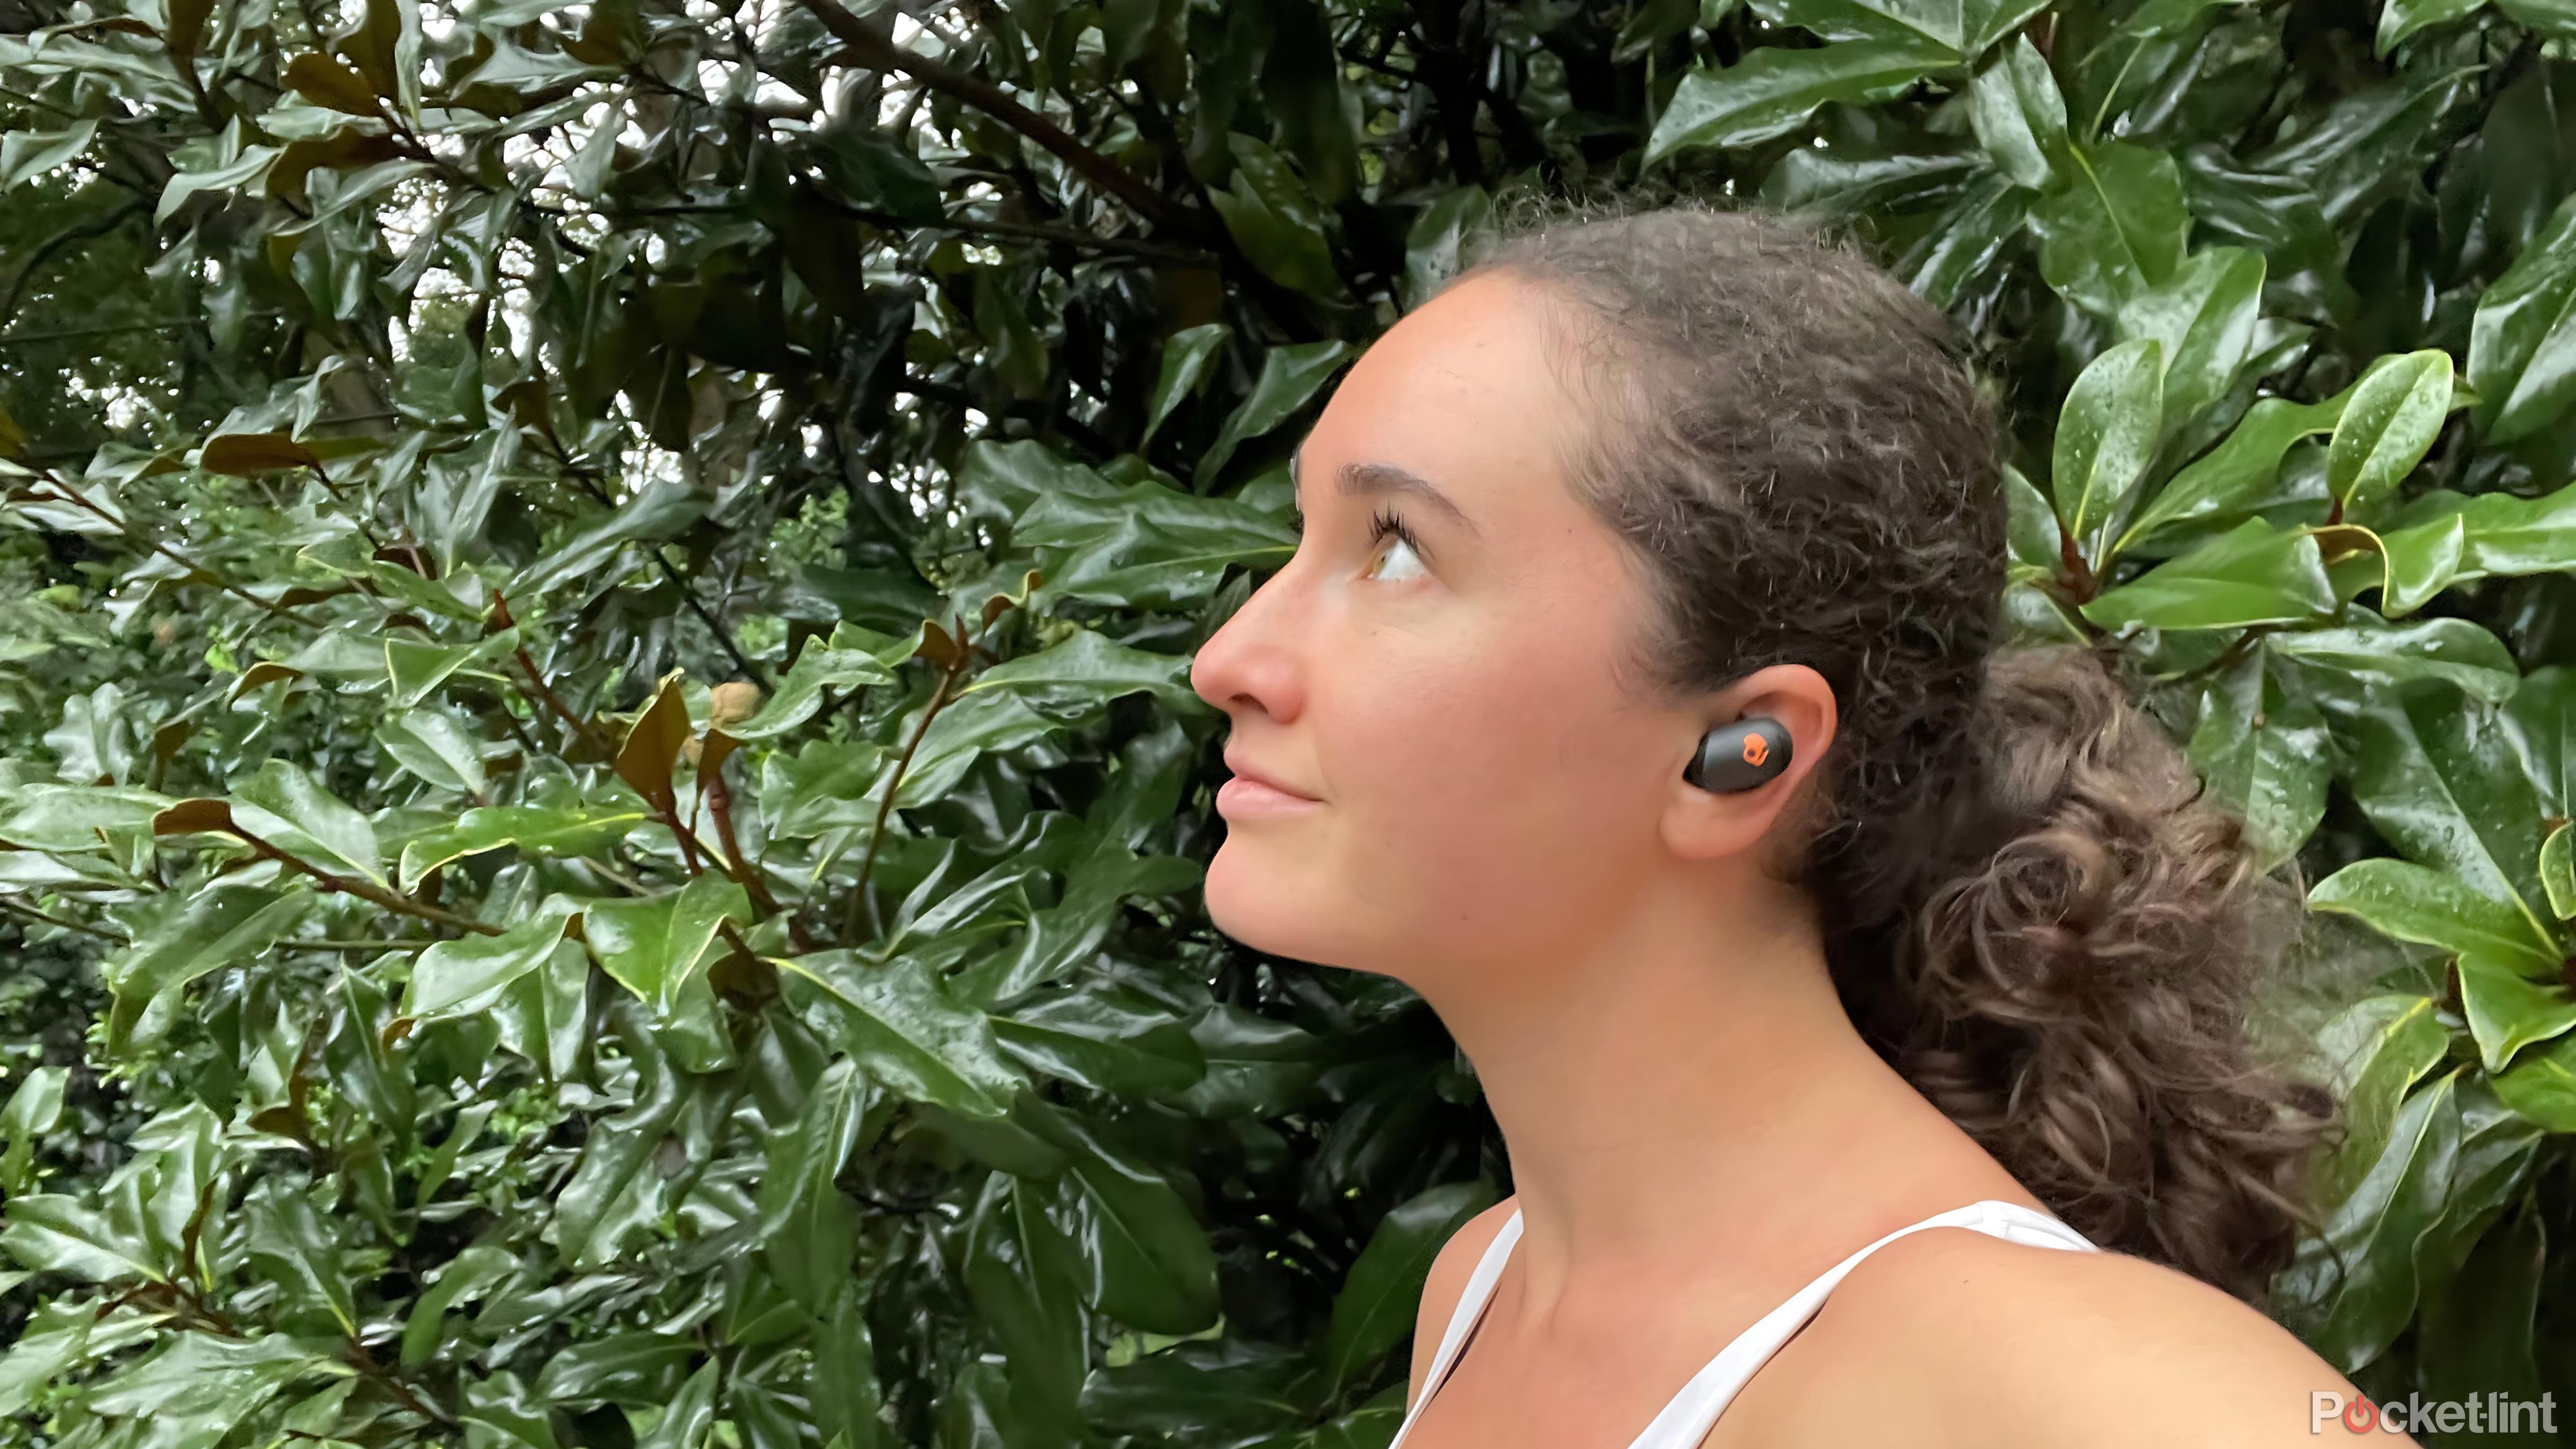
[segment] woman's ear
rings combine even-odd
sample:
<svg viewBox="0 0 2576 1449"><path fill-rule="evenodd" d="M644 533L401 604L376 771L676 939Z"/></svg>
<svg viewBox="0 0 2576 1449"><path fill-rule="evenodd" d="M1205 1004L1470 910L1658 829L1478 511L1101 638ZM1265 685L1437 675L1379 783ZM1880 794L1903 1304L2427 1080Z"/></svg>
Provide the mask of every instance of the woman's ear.
<svg viewBox="0 0 2576 1449"><path fill-rule="evenodd" d="M1676 751L1665 830L1669 844L1679 854L1696 859L1735 854L1750 849L1769 832L1833 741L1839 714L1831 685L1809 665L1783 664L1757 670L1708 695L1703 710L1683 716L1689 734ZM1697 756L1707 731L1750 718L1771 719L1791 739L1788 764L1775 775L1749 788L1717 793L1686 780L1682 772Z"/></svg>

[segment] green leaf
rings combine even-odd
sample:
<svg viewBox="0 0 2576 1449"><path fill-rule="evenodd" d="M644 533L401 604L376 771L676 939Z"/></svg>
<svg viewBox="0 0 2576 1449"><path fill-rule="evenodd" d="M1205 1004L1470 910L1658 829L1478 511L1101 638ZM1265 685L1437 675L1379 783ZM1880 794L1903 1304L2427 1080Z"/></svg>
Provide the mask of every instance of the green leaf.
<svg viewBox="0 0 2576 1449"><path fill-rule="evenodd" d="M2391 619L2414 612L2456 581L2466 549L2465 520L2456 511L2431 524L2380 534L2380 549L2386 576L2381 601L2382 611Z"/></svg>
<svg viewBox="0 0 2576 1449"><path fill-rule="evenodd" d="M2057 180L2057 159L2064 154L2068 139L2066 105L2047 63L2027 35L2018 36L1976 76L1970 87L1970 115L1977 137L2001 173L2020 186L2043 191Z"/></svg>
<svg viewBox="0 0 2576 1449"><path fill-rule="evenodd" d="M2282 633L2268 637L2265 648L2275 657L2332 670L2342 682L2373 690L2389 689L2417 680L2443 680L2486 703L2500 703L2512 696L2521 682L2508 647L2491 633L2466 619L2441 618L2394 626L2380 622L2366 610L2353 605L2349 614L2364 621L2354 625Z"/></svg>
<svg viewBox="0 0 2576 1449"><path fill-rule="evenodd" d="M2484 6L2485 0L2385 0L2380 16L2373 53L2384 58L2403 40L2421 30L2440 25L2471 15Z"/></svg>
<svg viewBox="0 0 2576 1449"><path fill-rule="evenodd" d="M11 1199L6 1227L0 1227L0 1248L27 1268L64 1273L86 1282L107 1284L134 1278L166 1282L170 1276L137 1222L117 1221L70 1195L32 1194Z"/></svg>
<svg viewBox="0 0 2576 1449"><path fill-rule="evenodd" d="M2446 872L2400 860L2372 858L2349 865L2318 884L2308 896L2311 908L2356 916L2390 937L2437 946L2454 954L2476 953L2554 967L2556 958L2547 943L2535 940L2528 923L2510 906L2481 894Z"/></svg>
<svg viewBox="0 0 2576 1449"><path fill-rule="evenodd" d="M2382 84L2348 92L2287 137L2246 159L2253 168L2308 180L2328 220L2339 227L2359 222L2373 202L2419 183L2426 167L2439 157L2458 131L2453 117L2477 96L2477 68L2435 64L2409 68Z"/></svg>
<svg viewBox="0 0 2576 1449"><path fill-rule="evenodd" d="M1088 1272L1089 1301L1107 1316L1147 1332L1191 1335L1218 1321L1217 1261L1205 1228L1168 1179L1132 1153L1110 1142L1090 1124L1071 1113L1045 1107L1028 1115L1029 1122L1069 1155L1068 1170L1081 1193L1079 1241Z"/></svg>
<svg viewBox="0 0 2576 1449"><path fill-rule="evenodd" d="M826 1039L841 1047L876 1079L909 1100L934 1103L966 1117L1002 1117L1026 1079L1003 1058L988 1018L951 1000L924 962L906 955L882 963L845 949L778 960L789 1000Z"/></svg>
<svg viewBox="0 0 2576 1449"><path fill-rule="evenodd" d="M779 686L778 693L747 718L721 725L722 732L737 741L750 742L779 738L806 724L823 706L826 689L839 690L893 682L897 674L871 652L856 646L858 631L845 624L834 634L834 642L813 639L800 653Z"/></svg>
<svg viewBox="0 0 2576 1449"><path fill-rule="evenodd" d="M2217 629L2303 622L2330 613L2336 601L2313 535L2302 532L2278 532L2257 518L2082 605L2083 617L2102 628Z"/></svg>
<svg viewBox="0 0 2576 1449"><path fill-rule="evenodd" d="M653 1059L628 1109L596 1121L583 1143L578 1164L554 1201L553 1231L562 1266L576 1273L594 1271L617 1259L632 1236L663 1218L669 1194L656 1160L691 1094L684 1075ZM590 1380L568 1389L561 1379L587 1371L567 1366L567 1354L549 1362L541 1388L548 1398L584 1396ZM666 1344L660 1335L641 1335Z"/></svg>
<svg viewBox="0 0 2576 1449"><path fill-rule="evenodd" d="M2127 141L2106 141L2093 145L2074 144L2068 148L2072 169L2031 207L2029 222L2039 242L2040 273L2052 288L2076 306L2109 320L2141 292L2166 283L2183 265L2190 222L2178 166L2170 155Z"/></svg>
<svg viewBox="0 0 2576 1449"><path fill-rule="evenodd" d="M2250 657L2205 692L2187 751L2212 796L2244 820L2261 869L2269 872L2294 857L2323 816L2331 773L2328 735L2322 717L2309 700L2281 696L2270 684L2260 655Z"/></svg>
<svg viewBox="0 0 2576 1449"><path fill-rule="evenodd" d="M934 223L945 219L941 185L932 170L902 141L860 124L841 124L817 131L812 153L826 179L853 204L888 213L911 223Z"/></svg>
<svg viewBox="0 0 2576 1449"><path fill-rule="evenodd" d="M1171 711L1184 715L1204 715L1209 708L1188 683L1189 656L1159 653L1120 644L1091 629L1076 629L1048 648L995 665L975 677L960 693L961 697L991 690L1011 694L1038 712L1068 722L1090 718L1111 701L1138 692L1146 692Z"/></svg>
<svg viewBox="0 0 2576 1449"><path fill-rule="evenodd" d="M426 1021L479 1013L489 1007L491 998L519 978L543 966L564 940L574 915L575 902L556 896L498 936L477 935L437 942L422 952L413 967L400 1010L403 1017Z"/></svg>
<svg viewBox="0 0 2576 1449"><path fill-rule="evenodd" d="M2416 1241L2439 1218L2459 1150L2461 1128L2456 1096L2461 1074L2454 1070L2407 1097L2395 1117L2379 1157L2328 1219L2322 1233L2303 1237L2277 1285L2282 1320L2341 1372L2351 1374L2382 1353L2414 1315L2419 1287L2415 1256Z"/></svg>
<svg viewBox="0 0 2576 1449"><path fill-rule="evenodd" d="M386 719L376 730L376 741L396 763L433 786L463 794L480 795L488 784L479 744L451 711L432 706L412 709Z"/></svg>
<svg viewBox="0 0 2576 1449"><path fill-rule="evenodd" d="M1854 40L1814 49L1767 47L1754 50L1733 66L1687 71L1656 122L1640 163L1648 168L1680 152L1698 149L1746 147L1784 135L1802 126L1820 105L1834 101L1863 104L1892 99L1925 76L1955 60L1955 52L1928 40Z"/></svg>
<svg viewBox="0 0 2576 1449"><path fill-rule="evenodd" d="M2212 247L2192 255L2166 283L2138 294L2120 310L2118 331L2126 339L2151 338L2163 345L2162 408L2166 432L2179 430L2229 391L2246 360L2255 336L2266 269L2262 253L2239 247Z"/></svg>
<svg viewBox="0 0 2576 1449"><path fill-rule="evenodd" d="M106 848L118 833L150 835L155 815L174 804L172 797L140 788L39 783L0 790L0 840L22 850L68 852L96 851Z"/></svg>
<svg viewBox="0 0 2576 1449"><path fill-rule="evenodd" d="M2494 1090L2518 1115L2552 1133L2576 1133L2576 1034L2562 1034L2542 1049L2523 1053L2509 1069L2493 1078Z"/></svg>
<svg viewBox="0 0 2576 1449"><path fill-rule="evenodd" d="M406 1368L416 1369L433 1359L443 1335L448 1311L499 1284L517 1264L510 1254L497 1246L479 1242L463 1249L440 1270L434 1282L414 1300L401 1337L400 1360Z"/></svg>
<svg viewBox="0 0 2576 1449"><path fill-rule="evenodd" d="M1221 1119L1246 1115L1268 1117L1294 1109L1313 1088L1326 1060L1327 1047L1316 1035L1293 1024L1260 1015L1229 1002L1213 1003L1192 1020L1191 1031L1207 1067L1204 1077L1176 1100L1195 1115Z"/></svg>
<svg viewBox="0 0 2576 1449"><path fill-rule="evenodd" d="M6 1133L8 1144L5 1156L0 1156L0 1185L12 1198L28 1193L34 1185L33 1153L39 1138L53 1130L59 1120L68 1074L66 1067L40 1066L31 1068L12 1093L5 1109L0 1109L0 1133Z"/></svg>
<svg viewBox="0 0 2576 1449"><path fill-rule="evenodd" d="M2543 886L2553 915L2562 920L2576 918L2576 835L2571 835L2571 823L2561 820L2544 838L2539 858L2539 868Z"/></svg>
<svg viewBox="0 0 2576 1449"><path fill-rule="evenodd" d="M248 1202L248 1254L255 1271L280 1287L287 1299L318 1306L341 1335L354 1338L358 1331L358 1317L347 1274L339 1262L335 1235L327 1231L308 1198L291 1190L259 1192Z"/></svg>
<svg viewBox="0 0 2576 1449"><path fill-rule="evenodd" d="M2097 567L2104 562L2102 547L2129 507L2155 448L2163 408L2162 387L2165 354L2161 342L2144 336L2104 351L2076 378L2061 410L2053 448L2052 473L2055 508L2068 536L2075 538Z"/></svg>
<svg viewBox="0 0 2576 1449"><path fill-rule="evenodd" d="M2043 7L2034 0L1881 0L1757 0L1753 8L1768 24L1802 26L1829 40L1900 39L1922 43L1963 59L1976 57Z"/></svg>
<svg viewBox="0 0 2576 1449"><path fill-rule="evenodd" d="M2576 998L2560 980L2556 962L2547 963L2536 977L2529 960L2463 952L2458 961L2463 1013L2480 1053L2481 1064L2490 1076L2502 1073L2524 1047L2561 1036L2576 1026Z"/></svg>
<svg viewBox="0 0 2576 1449"><path fill-rule="evenodd" d="M169 1334L154 1353L125 1365L120 1372L91 1388L85 1407L101 1419L134 1421L144 1432L130 1442L151 1444L156 1449L213 1449L290 1382L347 1370L332 1357L316 1352L316 1344L283 1335L231 1338L198 1332Z"/></svg>
<svg viewBox="0 0 2576 1449"><path fill-rule="evenodd" d="M640 1330L617 1332L575 1343L549 1360L536 1387L537 1399L550 1404L610 1402L655 1407L668 1402L678 1387L687 1362L696 1355L699 1346L689 1338Z"/></svg>
<svg viewBox="0 0 2576 1449"><path fill-rule="evenodd" d="M854 1207L836 1187L836 1179L860 1140L868 1088L851 1059L841 1057L824 1070L795 1118L768 1136L766 1164L756 1201L762 1251L777 1281L812 1312L827 1312L850 1271L858 1237Z"/></svg>
<svg viewBox="0 0 2576 1449"><path fill-rule="evenodd" d="M2329 485L2349 518L2366 518L2420 462L2442 428L2452 403L2452 363L2448 352L2424 348L2375 368L2356 385L2336 424L2328 454Z"/></svg>
<svg viewBox="0 0 2576 1449"><path fill-rule="evenodd" d="M743 887L723 876L707 873L692 877L681 890L636 900L593 900L582 907L582 935L608 974L664 1016L676 1010L693 985L703 986L705 960L725 921L748 922L752 913Z"/></svg>
<svg viewBox="0 0 2576 1449"><path fill-rule="evenodd" d="M1264 436L1289 419L1309 402L1351 354L1350 345L1337 339L1274 347L1264 354L1262 369L1249 395L1226 419L1218 435L1196 466L1195 473L1204 491L1242 443Z"/></svg>
<svg viewBox="0 0 2576 1449"><path fill-rule="evenodd" d="M1211 188L1207 194L1230 234L1255 266L1279 285L1322 299L1346 293L1330 244L1334 219L1286 159L1259 139L1239 131L1226 137L1236 168L1230 188Z"/></svg>
<svg viewBox="0 0 2576 1449"><path fill-rule="evenodd" d="M271 758L249 779L233 781L234 819L246 829L292 855L331 872L353 875L379 886L389 886L374 828L367 817L329 792L305 770L287 760Z"/></svg>
<svg viewBox="0 0 2576 1449"><path fill-rule="evenodd" d="M2311 1188L2316 1202L2328 1208L2345 1200L2385 1149L2399 1105L2416 1082L2442 1062L2449 1050L2450 1035L2437 1018L2437 1004L2429 997L2395 994L2369 996L2336 1014L2317 1035L2319 1058L2332 1070L2331 1088L2345 1111L2345 1137L2322 1163Z"/></svg>
<svg viewBox="0 0 2576 1449"><path fill-rule="evenodd" d="M636 1449L698 1449L705 1444L716 1420L716 1398L723 1379L717 1362L711 1360L693 1372L662 1410L651 1431L636 1439Z"/></svg>
<svg viewBox="0 0 2576 1449"><path fill-rule="evenodd" d="M2561 203L2534 238L2480 298L2472 323L2466 375L2479 398L2474 414L2492 443L2509 443L2540 431L2558 418L2576 396L2576 286L2576 196Z"/></svg>
<svg viewBox="0 0 2576 1449"><path fill-rule="evenodd" d="M316 904L312 892L302 888L280 889L218 879L197 889L105 964L104 972L113 1000L108 1019L107 1049L117 1056L159 1041L175 1018L180 991L190 982L253 957L291 935Z"/></svg>
<svg viewBox="0 0 2576 1449"><path fill-rule="evenodd" d="M1940 308L1953 307L1991 273L2023 231L2030 194L1992 173L1979 177L1896 262L1895 272L1909 287Z"/></svg>
<svg viewBox="0 0 2576 1449"><path fill-rule="evenodd" d="M2357 714L2350 790L2378 832L2411 860L2450 872L2475 892L2513 908L2525 922L2531 949L2555 961L2555 935L2529 904L2541 898L2537 873L2539 801L2494 712L2459 708L2456 694L2435 687L2376 692Z"/></svg>
<svg viewBox="0 0 2576 1449"><path fill-rule="evenodd" d="M226 192L264 189L260 184L285 148L253 144L244 147L233 161L202 170L181 170L170 175L161 192L153 217L155 227L169 220L192 196L202 191Z"/></svg>
<svg viewBox="0 0 2576 1449"><path fill-rule="evenodd" d="M467 646L443 646L400 637L387 637L383 643L386 672L393 703L406 707L420 703L459 672L507 652L519 642L516 630L509 630Z"/></svg>
<svg viewBox="0 0 2576 1449"><path fill-rule="evenodd" d="M2111 551L2117 555L2175 525L2227 518L2271 484L2290 448L2304 438L2331 431L2341 416L2344 396L2314 404L2297 404L2272 396L2256 401L2224 442L2179 472L2128 525Z"/></svg>
<svg viewBox="0 0 2576 1449"><path fill-rule="evenodd" d="M1493 1185L1478 1179L1441 1185L1418 1194L1385 1214L1352 1266L1334 1300L1328 1352L1336 1382L1343 1383L1412 1335L1427 1274L1440 1249L1467 1221L1499 1200Z"/></svg>
<svg viewBox="0 0 2576 1449"><path fill-rule="evenodd" d="M625 838L653 817L640 804L567 807L518 805L467 809L452 830L436 831L408 842L402 848L400 870L405 885L414 887L433 870L462 858L510 846L531 857L567 857L591 854Z"/></svg>
<svg viewBox="0 0 2576 1449"><path fill-rule="evenodd" d="M506 590L510 599L533 599L565 584L590 577L631 542L660 542L675 536L706 514L713 501L710 495L679 484L655 482L519 573Z"/></svg>
<svg viewBox="0 0 2576 1449"><path fill-rule="evenodd" d="M866 1295L858 1282L847 1282L831 1315L819 1322L813 1337L808 1396L825 1449L876 1449L888 1441L877 1418L883 1395L865 1311Z"/></svg>
<svg viewBox="0 0 2576 1449"><path fill-rule="evenodd" d="M1002 1047L1032 1070L1048 1073L1112 1095L1148 1095L1186 1090L1204 1075L1205 1059L1186 1022L1141 993L1118 987L1048 992L992 1020Z"/></svg>
<svg viewBox="0 0 2576 1449"><path fill-rule="evenodd" d="M1025 1421L1041 1424L1075 1423L1089 1356L1082 1301L1084 1270L1079 1248L1053 1217L1037 1185L1002 1172L988 1175L967 1236L964 1276L977 1312L999 1337L1011 1366L1010 1400Z"/></svg>
<svg viewBox="0 0 2576 1449"><path fill-rule="evenodd" d="M2576 571L2576 485L2531 500L2504 493L2484 493L2460 502L2455 510L2428 521L2397 528L2385 535L2386 548L2429 558L2420 571L2428 576L2408 597L2416 604L2443 588L2490 577Z"/></svg>
<svg viewBox="0 0 2576 1449"><path fill-rule="evenodd" d="M1014 542L1036 549L1047 579L1031 596L1033 610L1059 599L1081 599L1126 607L1163 610L1194 607L1213 593L1229 567L1239 564L1265 571L1285 562L1296 547L1297 536L1286 520L1232 498L1201 498L1147 480L1110 497L1084 497L1062 492L1046 494L1030 506L1013 527Z"/></svg>
<svg viewBox="0 0 2576 1449"><path fill-rule="evenodd" d="M2506 733L2547 814L2564 817L2574 813L2569 803L2576 800L2576 669L2555 665L2535 670L2525 677L2506 705L2503 720Z"/></svg>
<svg viewBox="0 0 2576 1449"><path fill-rule="evenodd" d="M81 120L60 131L13 130L0 137L0 195L70 163L86 152L98 131L99 121L95 118Z"/></svg>
<svg viewBox="0 0 2576 1449"><path fill-rule="evenodd" d="M460 1421L477 1439L478 1446L487 1445L494 1449L558 1449L545 1398L506 1369L480 1379L468 1377L463 1380L464 1407L459 1414Z"/></svg>
<svg viewBox="0 0 2576 1449"><path fill-rule="evenodd" d="M1146 421L1135 445L1140 453L1185 398L1196 392L1208 374L1208 366L1233 330L1226 323L1214 322L1183 329L1165 339L1159 374L1147 402Z"/></svg>

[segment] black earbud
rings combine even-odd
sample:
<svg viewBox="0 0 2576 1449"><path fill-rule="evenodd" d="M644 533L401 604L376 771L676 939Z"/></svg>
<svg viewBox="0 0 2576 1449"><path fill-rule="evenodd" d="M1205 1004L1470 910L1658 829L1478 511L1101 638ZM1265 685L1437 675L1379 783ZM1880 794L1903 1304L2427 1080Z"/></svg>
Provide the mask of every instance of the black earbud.
<svg viewBox="0 0 2576 1449"><path fill-rule="evenodd" d="M1696 755L1684 769L1685 781L1718 794L1752 790L1778 776L1792 760L1792 736L1782 723L1768 717L1751 717L1712 728L1705 734Z"/></svg>

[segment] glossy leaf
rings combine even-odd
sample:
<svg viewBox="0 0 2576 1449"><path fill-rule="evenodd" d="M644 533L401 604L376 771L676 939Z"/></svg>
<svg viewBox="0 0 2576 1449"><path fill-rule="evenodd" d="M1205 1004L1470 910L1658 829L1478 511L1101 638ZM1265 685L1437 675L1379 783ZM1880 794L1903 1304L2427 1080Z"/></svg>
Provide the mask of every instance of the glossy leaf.
<svg viewBox="0 0 2576 1449"><path fill-rule="evenodd" d="M2067 139L2066 105L2046 62L2026 35L2017 38L1979 72L1971 85L1971 118L1980 141L2002 173L2021 186L2043 191L2053 183Z"/></svg>
<svg viewBox="0 0 2576 1449"><path fill-rule="evenodd" d="M779 961L790 998L826 1039L840 1046L872 1076L910 1099L932 1103L969 1117L1002 1117L1025 1079L1002 1056L989 1019L950 1000L926 966L911 956L878 963L853 952L836 950Z"/></svg>
<svg viewBox="0 0 2576 1449"><path fill-rule="evenodd" d="M1346 344L1332 341L1270 348L1252 390L1226 419L1216 439L1201 457L1195 471L1203 481L1214 478L1240 445L1268 434L1305 406L1351 354Z"/></svg>
<svg viewBox="0 0 2576 1449"><path fill-rule="evenodd" d="M2080 611L2087 620L2106 628L2133 626L2162 629L2213 629L2308 621L2329 612L2336 602L2312 535L2277 532L2260 520L2251 521L2086 603Z"/></svg>
<svg viewBox="0 0 2576 1449"><path fill-rule="evenodd" d="M1852 40L1815 49L1761 48L1729 67L1690 70L1658 118L1642 159L1646 166L1693 149L1744 147L1779 136L1801 125L1826 102L1866 103L1890 98L1946 62L1955 51L1920 38Z"/></svg>
<svg viewBox="0 0 2576 1449"><path fill-rule="evenodd" d="M2354 388L2336 424L2328 454L2329 483L2348 516L2367 517L2428 452L2452 407L2452 363L2449 354L2428 348L2372 372Z"/></svg>
<svg viewBox="0 0 2576 1449"><path fill-rule="evenodd" d="M2178 167L2169 155L2124 140L2070 146L2071 169L2031 207L2030 226L2039 243L2039 268L2050 286L2074 305L2109 319L2141 293L2165 283L2183 266L2189 218Z"/></svg>
<svg viewBox="0 0 2576 1449"><path fill-rule="evenodd" d="M2576 197L2563 202L2506 271L2480 297L2472 327L2467 366L2467 379L2478 395L2477 418L2493 442L2510 442L2533 433L2555 420L2576 396L2576 327L2571 327L2571 312L2576 312Z"/></svg>
<svg viewBox="0 0 2576 1449"><path fill-rule="evenodd" d="M1493 1205L1499 1195L1482 1179L1430 1188L1388 1212L1376 1227L1334 1301L1330 1358L1337 1378L1343 1380L1412 1335L1424 1282L1438 1251L1467 1220Z"/></svg>
<svg viewBox="0 0 2576 1449"><path fill-rule="evenodd" d="M2234 383L2254 341L2266 266L2261 253L2237 247L2214 247L2190 256L2167 282L2138 294L2120 310L2119 329L2124 338L2156 340L2162 347L2162 415L2168 428L2180 428L2225 394Z"/></svg>
<svg viewBox="0 0 2576 1449"><path fill-rule="evenodd" d="M2115 529L2131 503L2154 449L2163 411L2164 348L2156 339L2143 337L2104 351L2075 381L2061 413L2054 443L2052 478L2056 510L2067 534L2082 543L2097 566L2104 560L2101 541Z"/></svg>

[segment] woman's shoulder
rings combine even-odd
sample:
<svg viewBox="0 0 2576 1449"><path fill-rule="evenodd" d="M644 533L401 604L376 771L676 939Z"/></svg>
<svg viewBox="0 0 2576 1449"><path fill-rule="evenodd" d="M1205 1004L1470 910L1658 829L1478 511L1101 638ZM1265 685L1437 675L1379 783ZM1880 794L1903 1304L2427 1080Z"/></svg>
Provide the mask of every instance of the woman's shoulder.
<svg viewBox="0 0 2576 1449"><path fill-rule="evenodd" d="M1408 1405L1420 1396L1422 1385L1449 1321L1477 1264L1518 1206L1516 1193L1475 1215L1459 1227L1439 1249L1430 1265L1418 1308Z"/></svg>
<svg viewBox="0 0 2576 1449"><path fill-rule="evenodd" d="M2268 1446L2312 1444L2312 1396L2320 1391L2355 1397L2356 1389L2301 1341L2242 1300L2170 1268L2133 1255L2026 1246L1964 1229L1914 1233L1872 1254L1837 1287L1813 1322L1744 1390L1745 1430L1782 1412L1774 1428L1741 1441L1781 1444L1871 1442L1901 1430L1906 1442L2008 1449L2025 1444ZM1817 1407L1829 1403L1835 1424L1818 1422Z"/></svg>

